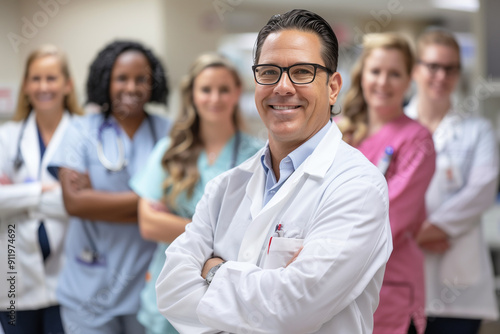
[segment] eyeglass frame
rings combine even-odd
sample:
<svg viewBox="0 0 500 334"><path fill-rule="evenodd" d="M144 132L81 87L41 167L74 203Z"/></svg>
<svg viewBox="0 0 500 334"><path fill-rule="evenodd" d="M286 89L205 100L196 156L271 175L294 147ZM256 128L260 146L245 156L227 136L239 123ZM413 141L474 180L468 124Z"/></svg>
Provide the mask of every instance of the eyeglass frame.
<svg viewBox="0 0 500 334"><path fill-rule="evenodd" d="M426 62L420 60L419 59L418 64L424 65L427 69L432 75L436 75L440 70L444 71L446 76L452 76L457 75L460 71L462 66L458 65L443 65L438 63ZM434 69L432 68L434 65Z"/></svg>
<svg viewBox="0 0 500 334"><path fill-rule="evenodd" d="M263 85L275 85L281 80L283 72L286 72L290 81L294 84L299 85L303 85L312 83L315 79L318 68L324 70L330 75L334 74L335 72L319 64L311 63L298 63L287 67L283 67L273 64L263 64L253 65L252 68L255 80L258 84ZM314 67L314 75L311 81L306 83L298 83L294 81L291 77L289 73L289 69L301 65L310 65ZM273 83L261 83L257 80L256 73L256 69L262 66L272 66L280 69L280 73L277 80Z"/></svg>

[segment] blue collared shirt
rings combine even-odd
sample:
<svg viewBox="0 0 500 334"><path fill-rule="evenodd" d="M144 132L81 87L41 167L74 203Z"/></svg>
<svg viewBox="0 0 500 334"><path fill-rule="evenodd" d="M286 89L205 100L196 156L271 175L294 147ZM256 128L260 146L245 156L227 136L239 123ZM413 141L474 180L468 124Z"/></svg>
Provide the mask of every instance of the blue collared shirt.
<svg viewBox="0 0 500 334"><path fill-rule="evenodd" d="M291 174L299 167L314 150L326 134L331 126L331 122L328 122L324 127L308 140L289 154L283 159L281 161L279 166L280 172L280 179L276 181L276 177L272 168L272 163L269 146L269 143L260 159L266 176L265 189L263 203L264 207L278 191Z"/></svg>

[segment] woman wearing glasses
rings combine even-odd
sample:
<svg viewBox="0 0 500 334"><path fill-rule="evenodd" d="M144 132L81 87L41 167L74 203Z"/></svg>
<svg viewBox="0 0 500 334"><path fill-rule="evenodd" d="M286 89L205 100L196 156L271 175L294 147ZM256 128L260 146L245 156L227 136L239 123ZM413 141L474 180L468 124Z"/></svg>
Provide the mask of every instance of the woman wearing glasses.
<svg viewBox="0 0 500 334"><path fill-rule="evenodd" d="M242 124L241 113L238 104L242 88L241 80L234 66L225 58L216 54L202 54L193 64L188 74L181 84L182 105L169 137L161 140L152 152L145 169L135 176L130 183L131 187L141 198L139 202L139 220L141 232L144 238L159 243L148 272L146 285L141 295L141 308L138 315L139 320L147 329L147 334L157 334L178 333L159 312L156 299L155 283L165 262L165 251L170 243L183 232L194 213L196 205L202 196L206 185L212 178L236 166L256 153L264 144L241 132Z"/></svg>
<svg viewBox="0 0 500 334"><path fill-rule="evenodd" d="M396 33L366 34L363 44L363 51L352 72L352 85L348 91L344 103L345 116L340 120L339 125L347 142L356 147L373 163L377 165L386 178L389 192L389 214L393 243L393 251L387 264L383 283L380 294L380 303L374 315L374 333L424 333L426 320L424 311L425 301L423 255L416 241L416 235L425 216L425 192L434 172L435 162L435 153L430 133L421 125L403 114L404 95L411 81L411 72L414 60L410 46L406 39Z"/></svg>
<svg viewBox="0 0 500 334"><path fill-rule="evenodd" d="M426 195L427 216L420 230L417 240L425 253L426 289L427 293L426 312L429 318L426 333L446 333L469 334L478 333L482 319L493 320L498 318L491 262L481 229L481 214L494 203L497 190L498 156L495 134L489 122L469 114L469 110L463 110L452 105L451 96L459 80L461 63L459 45L451 33L440 30L429 30L420 37L417 44L419 61L414 70L413 77L418 87L418 93L407 108L407 115L417 119L432 132L437 155L436 170Z"/></svg>
<svg viewBox="0 0 500 334"><path fill-rule="evenodd" d="M72 217L66 244L67 262L60 279L58 293L61 304L63 322L68 333L144 333L144 329L135 317L139 307L139 295L144 283L144 277L156 245L142 239L138 227L137 207L139 197L127 186L131 175L141 170L156 142L167 134L169 122L164 118L146 113L145 104L149 102L166 103L167 83L162 66L153 53L136 42L118 41L106 46L98 55L91 66L87 83L88 101L100 105L101 113L88 115L74 121L66 133L64 143L50 164L60 168L59 175L63 189L63 197L66 208Z"/></svg>
<svg viewBox="0 0 500 334"><path fill-rule="evenodd" d="M2 326L6 334L15 333L63 333L56 293L57 280L64 261L63 246L68 222L68 218L62 200L61 188L54 171L46 167L61 143L64 133L73 115L82 114L76 96L66 56L61 50L52 45L44 45L32 52L28 58L17 104L17 108L12 122L8 122L0 127L0 254L0 271L3 275L1 285L3 290L0 296L0 333Z"/></svg>

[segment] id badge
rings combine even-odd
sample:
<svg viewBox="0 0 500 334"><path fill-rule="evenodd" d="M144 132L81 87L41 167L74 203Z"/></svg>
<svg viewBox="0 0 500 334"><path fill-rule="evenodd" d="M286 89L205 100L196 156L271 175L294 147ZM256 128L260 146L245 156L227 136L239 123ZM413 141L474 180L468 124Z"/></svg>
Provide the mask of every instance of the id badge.
<svg viewBox="0 0 500 334"><path fill-rule="evenodd" d="M458 190L462 187L463 183L463 179L460 171L458 167L455 165L451 163L452 164L449 164L445 171L446 183L446 187L448 191L453 192L457 191Z"/></svg>

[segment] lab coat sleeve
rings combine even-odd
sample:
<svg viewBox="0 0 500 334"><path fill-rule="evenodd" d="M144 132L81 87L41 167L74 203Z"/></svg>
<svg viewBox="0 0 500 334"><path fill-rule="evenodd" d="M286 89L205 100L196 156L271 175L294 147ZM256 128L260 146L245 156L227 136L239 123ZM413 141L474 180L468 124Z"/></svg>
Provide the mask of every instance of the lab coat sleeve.
<svg viewBox="0 0 500 334"><path fill-rule="evenodd" d="M196 223L191 223L186 226L186 231L177 238L166 250L166 261L156 283L158 309L180 333L218 333L221 331L208 327L200 322L196 313L196 309L208 286L201 275L202 268L207 259L213 257L213 244L214 226L211 222L211 212L209 203L214 200L218 184L214 179L208 184L204 195L198 204L193 219Z"/></svg>
<svg viewBox="0 0 500 334"><path fill-rule="evenodd" d="M304 247L295 261L285 268L265 270L252 264L229 261L219 269L206 293L203 297L197 310L200 320L209 326L234 333L309 333L318 331L324 323L336 316L359 297L379 270L385 265L392 249L388 218L388 204L386 194L372 184L355 180L342 184L341 189L329 189L314 218L304 241Z"/></svg>
<svg viewBox="0 0 500 334"><path fill-rule="evenodd" d="M42 187L40 182L31 182L27 183L20 183L4 185L0 185L0 217L23 212L28 210L37 206L40 200L41 191ZM0 176L7 177L12 181L13 177L11 174L12 172L13 157L9 155L11 145L17 145L17 138L13 139L11 134L18 132L13 130L13 124L5 124L0 129Z"/></svg>
<svg viewBox="0 0 500 334"><path fill-rule="evenodd" d="M39 205L42 192L42 186L40 182L31 182L27 183L6 185L0 185L0 217L2 217L27 211L35 208Z"/></svg>
<svg viewBox="0 0 500 334"><path fill-rule="evenodd" d="M229 261L220 268L208 289L201 279L193 280L192 276L199 272L206 256L211 252L211 235L210 224L202 222L201 218L194 218L192 224L173 249L167 250L167 264L163 272L172 275L168 281L163 281L163 293L170 294L171 301L176 300L178 305L170 304L171 309L190 302L190 308L171 310L170 315L177 312L176 317L185 317L197 306L196 313L189 315L192 319L183 318L184 324L194 320L221 331L236 333L307 333L314 332L353 302L365 289L389 258L392 248L388 215L388 202L385 182L377 187L372 183L362 182L358 177L339 186L328 188L308 228L303 250L294 262L286 268L264 269L249 263ZM202 201L201 210L208 210L207 201ZM167 292L167 282L171 290Z"/></svg>
<svg viewBox="0 0 500 334"><path fill-rule="evenodd" d="M442 229L452 237L458 236L468 231L481 221L478 219L470 219L480 215L490 207L494 203L497 190L497 186L499 166L498 148L496 144L495 134L491 126L487 121L478 123L479 128L478 132L479 136L471 156L471 166L469 174L464 176L464 185L456 194L451 197L439 208L428 217L429 221Z"/></svg>
<svg viewBox="0 0 500 334"><path fill-rule="evenodd" d="M393 241L394 243L405 242L408 232L413 235L417 233L425 217L425 194L432 177L435 170L435 161L436 157L433 142L430 133L422 129L413 140L408 141L399 147L398 151L398 155L395 159L396 168L388 170L387 181L388 182L390 207L389 212Z"/></svg>
<svg viewBox="0 0 500 334"><path fill-rule="evenodd" d="M45 192L41 195L41 199L38 205L32 214L33 218L40 217L40 219L47 217L57 219L64 219L68 218L68 216L64 206L64 203L62 197L62 189L59 184L55 189Z"/></svg>

